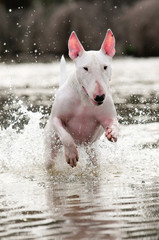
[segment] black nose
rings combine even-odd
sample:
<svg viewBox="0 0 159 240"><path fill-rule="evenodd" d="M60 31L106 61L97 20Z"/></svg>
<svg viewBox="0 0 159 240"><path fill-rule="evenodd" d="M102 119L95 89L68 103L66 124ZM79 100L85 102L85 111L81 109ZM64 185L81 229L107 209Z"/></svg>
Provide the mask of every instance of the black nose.
<svg viewBox="0 0 159 240"><path fill-rule="evenodd" d="M96 95L96 97L94 99L95 101L102 104L102 103L105 98L105 94L101 94L103 95Z"/></svg>

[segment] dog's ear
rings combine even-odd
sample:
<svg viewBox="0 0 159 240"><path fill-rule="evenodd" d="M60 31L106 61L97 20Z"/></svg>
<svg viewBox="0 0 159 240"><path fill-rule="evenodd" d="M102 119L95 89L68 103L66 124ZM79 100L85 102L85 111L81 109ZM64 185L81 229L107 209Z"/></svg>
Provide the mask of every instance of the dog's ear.
<svg viewBox="0 0 159 240"><path fill-rule="evenodd" d="M79 56L81 56L81 55L84 51L84 49L77 36L75 32L73 31L70 36L68 43L69 55L72 60L73 60Z"/></svg>
<svg viewBox="0 0 159 240"><path fill-rule="evenodd" d="M102 51L109 56L112 57L115 55L115 38L111 30L109 29L108 29L104 40L102 45L101 48Z"/></svg>

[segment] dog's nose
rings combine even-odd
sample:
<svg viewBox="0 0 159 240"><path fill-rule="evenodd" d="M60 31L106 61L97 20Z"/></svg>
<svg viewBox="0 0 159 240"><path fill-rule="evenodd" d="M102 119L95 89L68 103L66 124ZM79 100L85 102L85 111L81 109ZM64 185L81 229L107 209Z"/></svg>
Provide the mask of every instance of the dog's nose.
<svg viewBox="0 0 159 240"><path fill-rule="evenodd" d="M103 102L105 98L105 94L101 94L103 95L95 95L97 96L93 99L98 103L101 103L102 105L102 101Z"/></svg>

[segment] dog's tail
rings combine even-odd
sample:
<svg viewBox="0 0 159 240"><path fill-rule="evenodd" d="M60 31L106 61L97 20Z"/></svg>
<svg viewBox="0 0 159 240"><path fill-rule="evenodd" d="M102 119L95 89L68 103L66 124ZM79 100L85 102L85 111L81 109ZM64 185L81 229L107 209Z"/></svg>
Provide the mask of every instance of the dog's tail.
<svg viewBox="0 0 159 240"><path fill-rule="evenodd" d="M62 55L60 63L60 71L61 77L60 82L60 86L63 85L67 78L66 63L64 56Z"/></svg>

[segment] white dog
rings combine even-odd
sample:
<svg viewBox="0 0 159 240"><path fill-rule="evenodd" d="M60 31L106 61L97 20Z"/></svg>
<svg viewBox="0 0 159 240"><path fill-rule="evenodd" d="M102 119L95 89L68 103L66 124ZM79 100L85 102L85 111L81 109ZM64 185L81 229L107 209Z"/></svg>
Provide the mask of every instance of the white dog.
<svg viewBox="0 0 159 240"><path fill-rule="evenodd" d="M64 148L66 161L71 167L75 167L79 158L77 148L78 144L90 144L98 139L104 132L107 139L113 142L117 142L118 132L118 124L115 107L112 98L109 87L109 82L111 78L111 60L115 53L115 39L110 29L109 28L100 50L98 51L85 51L79 40L73 31L68 42L69 54L70 58L75 62L75 71L66 79L65 66L65 61L63 57L61 61L62 69L62 83L57 92L55 100L52 109L51 114L45 129L47 153L49 157L49 165L52 165L59 149L63 144Z"/></svg>

